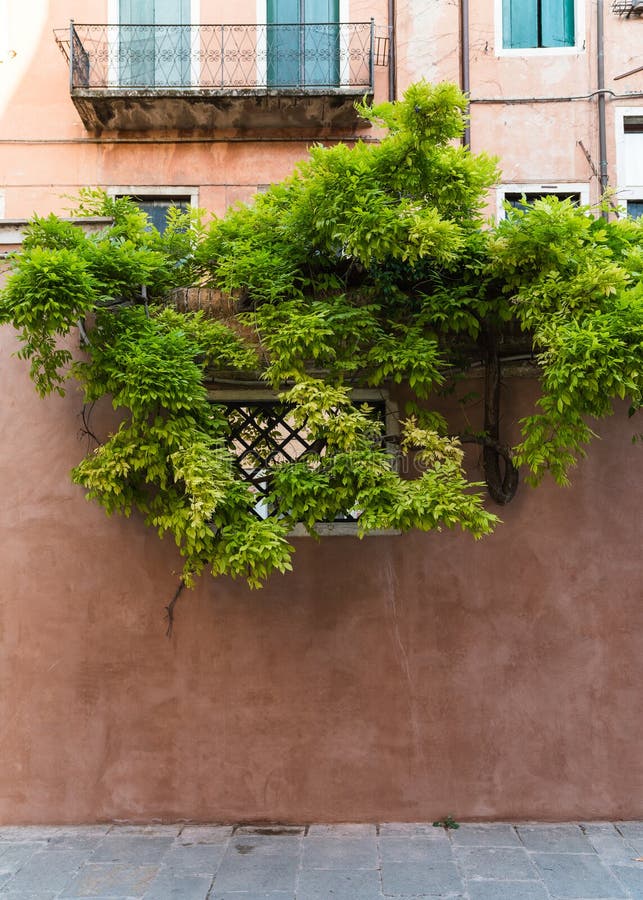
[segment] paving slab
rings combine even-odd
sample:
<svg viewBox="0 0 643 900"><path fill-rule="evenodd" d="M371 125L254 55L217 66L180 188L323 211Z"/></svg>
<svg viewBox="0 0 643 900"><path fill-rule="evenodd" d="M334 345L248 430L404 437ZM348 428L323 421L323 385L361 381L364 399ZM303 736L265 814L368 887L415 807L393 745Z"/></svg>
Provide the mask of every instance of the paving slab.
<svg viewBox="0 0 643 900"><path fill-rule="evenodd" d="M209 895L208 900L295 900L295 895L294 890L287 892L254 892L250 891L232 892L222 892L224 893L215 892Z"/></svg>
<svg viewBox="0 0 643 900"><path fill-rule="evenodd" d="M376 869L378 865L377 843L374 831L372 836L349 835L319 836L308 836L303 843L303 853L302 864L303 868L345 869L349 867L355 869Z"/></svg>
<svg viewBox="0 0 643 900"><path fill-rule="evenodd" d="M382 896L380 888L379 873L374 870L356 870L352 869L334 870L306 869L301 872L296 892L297 900L328 900L329 896L333 900L379 900Z"/></svg>
<svg viewBox="0 0 643 900"><path fill-rule="evenodd" d="M476 825L462 825L457 829L452 829L449 833L454 846L510 847L515 846L521 846L520 841L513 826L508 824L499 823Z"/></svg>
<svg viewBox="0 0 643 900"><path fill-rule="evenodd" d="M627 842L611 823L580 825L588 841L604 863L612 865L618 864L629 865L634 864L638 854L633 846Z"/></svg>
<svg viewBox="0 0 643 900"><path fill-rule="evenodd" d="M613 866L611 870L616 877L636 900L643 900L643 863L637 867L629 866Z"/></svg>
<svg viewBox="0 0 643 900"><path fill-rule="evenodd" d="M507 881L502 882L494 881L469 882L468 891L470 900L550 900L550 895L541 883L532 881L525 882Z"/></svg>
<svg viewBox="0 0 643 900"><path fill-rule="evenodd" d="M225 844L173 844L163 857L162 866L170 872L199 875L197 874L213 875L217 872L225 852Z"/></svg>
<svg viewBox="0 0 643 900"><path fill-rule="evenodd" d="M300 846L301 840L298 836L266 837L241 835L232 839L227 848L216 877L215 887L219 891L253 891L257 892L288 891L293 889L301 855Z"/></svg>
<svg viewBox="0 0 643 900"><path fill-rule="evenodd" d="M595 854L567 853L533 853L532 858L546 887L554 897L563 900L591 900L596 897L602 900L616 900L627 896L616 879Z"/></svg>
<svg viewBox="0 0 643 900"><path fill-rule="evenodd" d="M573 824L553 825L543 824L539 825L519 826L517 832L524 846L530 851L568 853L583 853L594 852L594 849L581 829L579 825Z"/></svg>
<svg viewBox="0 0 643 900"><path fill-rule="evenodd" d="M140 836L155 836L176 837L184 827L180 824L150 824L142 825L120 824L114 824L110 830L110 835L121 835L134 834Z"/></svg>
<svg viewBox="0 0 643 900"><path fill-rule="evenodd" d="M437 827L429 823L382 823L379 827L379 833L380 837L399 837L410 838L421 837L436 840L441 840L448 841L448 831L442 827Z"/></svg>
<svg viewBox="0 0 643 900"><path fill-rule="evenodd" d="M382 878L383 892L385 896L407 895L421 897L445 897L464 894L464 885L457 868L454 862L437 861L424 863L408 862L401 863L397 862L382 863Z"/></svg>
<svg viewBox="0 0 643 900"><path fill-rule="evenodd" d="M362 836L366 837L371 836L375 836L377 830L375 825L367 824L339 824L335 825L321 824L313 824L308 827L308 836Z"/></svg>
<svg viewBox="0 0 643 900"><path fill-rule="evenodd" d="M125 863L87 863L63 890L61 897L65 900L73 898L122 897L143 897L158 874L157 867L153 865L137 866Z"/></svg>
<svg viewBox="0 0 643 900"><path fill-rule="evenodd" d="M18 892L8 891L2 891L2 897L8 900L53 900L61 895L52 893L48 891L40 890L37 893L17 891Z"/></svg>
<svg viewBox="0 0 643 900"><path fill-rule="evenodd" d="M180 843L185 844L226 843L232 835L234 830L232 826L185 826L181 831L178 839Z"/></svg>
<svg viewBox="0 0 643 900"><path fill-rule="evenodd" d="M86 854L80 852L60 850L55 852L44 850L40 850L29 858L9 880L2 887L2 892L13 891L30 892L35 893L42 891L56 892L62 890L69 882L79 868L86 859Z"/></svg>
<svg viewBox="0 0 643 900"><path fill-rule="evenodd" d="M411 839L398 836L380 836L379 843L379 851L382 862L412 862L449 861L453 859L453 852L450 842L446 839L442 841L437 841L427 837L418 835Z"/></svg>
<svg viewBox="0 0 643 900"><path fill-rule="evenodd" d="M151 884L147 892L144 896L144 900L207 900L212 884L212 876L181 874L160 874Z"/></svg>
<svg viewBox="0 0 643 900"><path fill-rule="evenodd" d="M92 855L92 862L123 862L138 865L151 865L159 863L164 854L168 851L174 840L171 836L150 836L142 834L131 833L125 834L109 833L101 842Z"/></svg>
<svg viewBox="0 0 643 900"><path fill-rule="evenodd" d="M465 876L470 879L491 879L517 881L536 880L539 876L526 850L519 848L500 848L477 847L461 849L455 854Z"/></svg>
<svg viewBox="0 0 643 900"><path fill-rule="evenodd" d="M37 852L41 851L47 846L46 844L32 841L23 843L0 843L0 871L7 871L14 873L32 857Z"/></svg>

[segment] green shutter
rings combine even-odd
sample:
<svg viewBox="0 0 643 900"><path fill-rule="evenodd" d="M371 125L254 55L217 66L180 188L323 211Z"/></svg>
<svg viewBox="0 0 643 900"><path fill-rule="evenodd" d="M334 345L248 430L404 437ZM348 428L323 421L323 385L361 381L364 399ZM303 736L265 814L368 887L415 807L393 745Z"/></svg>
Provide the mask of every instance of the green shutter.
<svg viewBox="0 0 643 900"><path fill-rule="evenodd" d="M531 48L538 47L538 0L503 0L503 48Z"/></svg>
<svg viewBox="0 0 643 900"><path fill-rule="evenodd" d="M574 46L575 42L574 0L542 0L542 37L541 46L550 48Z"/></svg>

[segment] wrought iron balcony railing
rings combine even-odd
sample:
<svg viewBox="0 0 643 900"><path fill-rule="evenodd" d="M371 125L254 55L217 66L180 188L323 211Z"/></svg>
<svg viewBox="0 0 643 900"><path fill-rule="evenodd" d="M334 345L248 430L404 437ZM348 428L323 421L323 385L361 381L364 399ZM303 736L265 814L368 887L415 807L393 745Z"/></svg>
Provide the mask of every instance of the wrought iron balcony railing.
<svg viewBox="0 0 643 900"><path fill-rule="evenodd" d="M71 23L69 30L56 31L56 39L69 61L71 91L140 92L214 92L223 94L240 92L271 91L295 93L348 92L373 92L374 67L383 53L383 38L376 38L373 21L364 23L329 23L230 25L96 25Z"/></svg>

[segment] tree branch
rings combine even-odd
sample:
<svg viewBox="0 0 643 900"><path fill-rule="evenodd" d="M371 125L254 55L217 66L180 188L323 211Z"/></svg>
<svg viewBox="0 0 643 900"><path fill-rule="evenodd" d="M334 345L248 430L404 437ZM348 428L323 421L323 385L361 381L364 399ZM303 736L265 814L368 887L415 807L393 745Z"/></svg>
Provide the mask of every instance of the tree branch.
<svg viewBox="0 0 643 900"><path fill-rule="evenodd" d="M169 604L165 607L166 611L167 628L166 629L166 637L170 638L173 632L174 614L174 608L182 593L185 587L185 583L182 577L172 599Z"/></svg>

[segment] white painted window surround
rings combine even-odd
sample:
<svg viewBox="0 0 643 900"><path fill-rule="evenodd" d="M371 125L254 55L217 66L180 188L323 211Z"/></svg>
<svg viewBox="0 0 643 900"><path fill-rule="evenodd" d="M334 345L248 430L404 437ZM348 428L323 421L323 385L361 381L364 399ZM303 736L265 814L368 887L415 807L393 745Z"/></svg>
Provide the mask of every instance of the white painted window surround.
<svg viewBox="0 0 643 900"><path fill-rule="evenodd" d="M126 195L129 196L157 198L170 197L189 197L190 206L198 207L198 198L199 192L197 187L193 186L177 186L131 185L124 185L110 186L105 189L109 197L114 197Z"/></svg>
<svg viewBox="0 0 643 900"><path fill-rule="evenodd" d="M574 13L575 37L575 44L571 47L545 48L503 48L503 0L494 0L494 43L496 56L517 57L568 56L578 54L586 50L586 39L585 0L575 0Z"/></svg>
<svg viewBox="0 0 643 900"><path fill-rule="evenodd" d="M3 219L5 214L5 196L4 191L0 190L0 219Z"/></svg>
<svg viewBox="0 0 643 900"><path fill-rule="evenodd" d="M516 184L504 183L498 186L496 193L497 201L496 215L498 220L505 218L504 200L506 194L529 194L538 193L555 195L560 194L575 193L579 194L581 205L588 205L590 201L590 190L589 183L549 182L547 183L520 183Z"/></svg>
<svg viewBox="0 0 643 900"><path fill-rule="evenodd" d="M625 133L625 123L628 118L635 118L640 121L643 117L643 105L636 107L616 107L615 112L616 150L616 177L617 199L619 205L624 206L630 201L643 201L643 132Z"/></svg>

